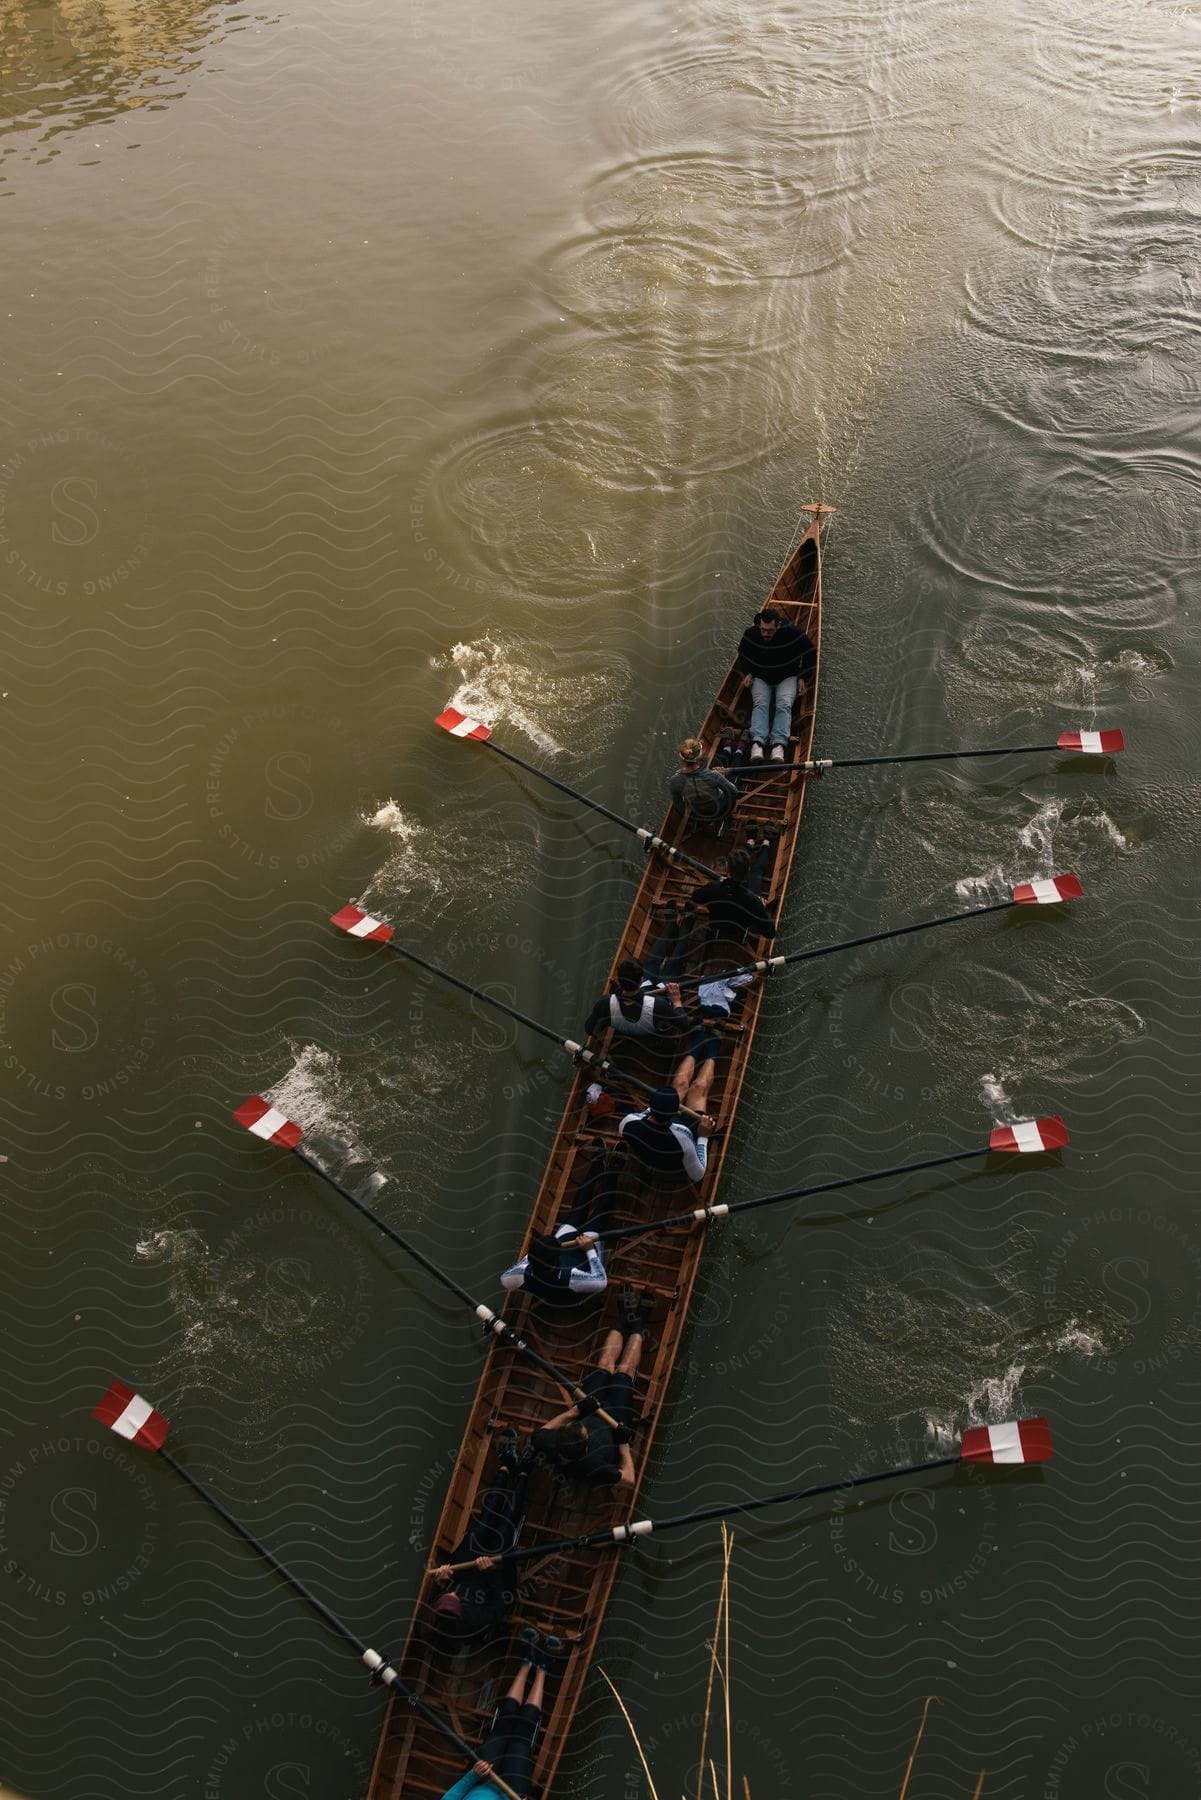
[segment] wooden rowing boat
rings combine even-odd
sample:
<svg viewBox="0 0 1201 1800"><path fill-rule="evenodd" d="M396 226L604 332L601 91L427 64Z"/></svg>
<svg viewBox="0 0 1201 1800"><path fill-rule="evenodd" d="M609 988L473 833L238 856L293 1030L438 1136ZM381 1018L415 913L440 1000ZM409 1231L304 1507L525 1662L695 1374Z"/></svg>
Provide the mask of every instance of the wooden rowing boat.
<svg viewBox="0 0 1201 1800"><path fill-rule="evenodd" d="M565 1749L620 1562L616 1551L582 1550L531 1561L523 1566L519 1603L502 1635L482 1648L434 1655L414 1618L398 1668L404 1680L471 1743L487 1732L496 1700L516 1667L515 1634L525 1624L561 1637L570 1648L560 1676L550 1687L536 1759L535 1787L545 1797ZM634 1444L636 1486L597 1490L550 1482L531 1486L522 1544L531 1545L618 1523L631 1514L675 1363L706 1238L701 1229L625 1239L609 1253L610 1290L589 1315L547 1316L524 1296L509 1297L504 1316L560 1367L579 1377L589 1368L615 1312L617 1285L628 1279L657 1297L652 1344L639 1373L636 1398L642 1425ZM523 1434L542 1425L564 1405L557 1387L537 1368L494 1341L489 1349L434 1541L444 1555L459 1541L491 1476L493 1438L509 1424ZM369 1800L441 1795L465 1771L446 1741L402 1701L391 1700L370 1781ZM531 1217L529 1232L545 1232L561 1217L584 1170L583 1144L599 1130L586 1116L587 1070L579 1067L571 1086ZM748 779L736 820L772 826L780 833L764 899L777 918L790 876L806 789L803 775L777 773L764 780ZM764 993L757 983L741 1003L740 1024L727 1034L709 1104L725 1130L713 1140L700 1198L711 1204L716 1196ZM609 973L625 957L645 955L668 908L694 887L696 875L659 854L649 858ZM767 602L807 631L820 650L821 602L820 511L778 575ZM650 1222L680 1208L680 1192L634 1174L622 1187L619 1224ZM732 847L731 827L684 830L680 819L670 812L661 835L711 866ZM711 756L724 723L748 716L739 676L732 663L698 734ZM620 1066L659 1081L666 1071L661 1052L624 1038L617 1046ZM810 758L817 690L816 672L794 726L793 760ZM427 1574L418 1607L434 1592Z"/></svg>

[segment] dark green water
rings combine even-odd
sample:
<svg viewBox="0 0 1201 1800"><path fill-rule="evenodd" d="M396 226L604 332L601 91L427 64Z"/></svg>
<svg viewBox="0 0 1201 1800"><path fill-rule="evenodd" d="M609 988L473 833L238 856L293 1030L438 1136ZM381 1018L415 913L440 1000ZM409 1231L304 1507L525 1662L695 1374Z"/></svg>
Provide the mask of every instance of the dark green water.
<svg viewBox="0 0 1201 1800"><path fill-rule="evenodd" d="M897 1796L925 1697L936 1694L907 1800L1011 1800L1183 1800L1201 1790L1196 1637L1201 1253L1196 1009L1198 260L1201 9L1164 0L913 0L906 4L541 4L230 7L11 0L2 18L0 425L4 890L0 901L5 1368L0 1485L0 1777L39 1800L360 1800L383 1709L353 1660L150 1458L103 1441L89 1409L119 1375L169 1414L176 1453L367 1639L395 1652L480 1364L472 1323L379 1245L303 1170L234 1129L228 1110L256 1089L387 1177L377 1205L483 1296L516 1246L562 1101L563 1064L324 924L351 896L393 918L416 948L571 1029L593 996L637 874L627 840L430 726L452 694L495 721L501 740L621 809L656 818L675 739L698 720L748 608L768 587L807 499L833 502L819 745L826 754L1045 739L1072 725L1122 724L1132 748L1117 762L1034 760L832 775L813 793L782 941L795 947L955 908L1025 877L1074 868L1088 900L1061 913L993 919L826 963L778 985L739 1119L726 1199L852 1173L973 1143L993 1120L1062 1110L1074 1136L1061 1162L876 1186L828 1212L762 1212L714 1242L643 1499L654 1514L930 1455L968 1423L1046 1412L1059 1459L1034 1477L941 1479L737 1531L731 1619L734 1793L836 1800ZM721 1547L709 1532L641 1549L620 1580L599 1658L631 1707L661 1795L692 1794ZM645 1782L610 1692L594 1673L560 1791L583 1800L636 1800Z"/></svg>

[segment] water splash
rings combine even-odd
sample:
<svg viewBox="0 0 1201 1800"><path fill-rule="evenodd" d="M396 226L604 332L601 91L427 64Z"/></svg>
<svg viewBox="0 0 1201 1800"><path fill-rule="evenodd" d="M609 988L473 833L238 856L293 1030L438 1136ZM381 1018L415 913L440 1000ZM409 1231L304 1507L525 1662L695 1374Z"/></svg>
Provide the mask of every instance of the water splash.
<svg viewBox="0 0 1201 1800"><path fill-rule="evenodd" d="M448 657L432 659L434 668L450 667L460 680L448 704L493 726L504 719L517 726L538 748L548 754L565 754L564 748L530 715L529 702L541 700L541 674L527 665L503 642L486 636L474 643L455 643Z"/></svg>
<svg viewBox="0 0 1201 1800"><path fill-rule="evenodd" d="M367 1152L360 1142L351 1115L349 1085L341 1070L336 1056L313 1043L301 1047L291 1046L295 1060L283 1078L263 1094L280 1110L306 1130L341 1139L343 1149L355 1160L366 1160Z"/></svg>
<svg viewBox="0 0 1201 1800"><path fill-rule="evenodd" d="M1001 1078L995 1073L989 1072L980 1078L979 1089L985 1105L989 1110L995 1126L1012 1123L1019 1117L1003 1085Z"/></svg>

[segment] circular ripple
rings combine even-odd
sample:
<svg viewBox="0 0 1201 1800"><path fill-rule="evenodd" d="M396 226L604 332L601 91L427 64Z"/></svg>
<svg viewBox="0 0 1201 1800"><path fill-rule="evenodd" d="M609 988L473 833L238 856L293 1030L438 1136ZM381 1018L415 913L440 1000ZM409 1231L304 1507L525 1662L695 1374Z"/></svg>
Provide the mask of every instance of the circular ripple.
<svg viewBox="0 0 1201 1800"><path fill-rule="evenodd" d="M431 460L409 504L409 525L422 557L434 575L470 592L573 598L655 580L657 562L685 540L690 526L685 494L671 492L640 467L615 415L609 422L577 411L508 421L444 445Z"/></svg>
<svg viewBox="0 0 1201 1800"><path fill-rule="evenodd" d="M1015 40L1025 43L1033 70L1050 87L1086 101L1091 112L1119 113L1129 110L1173 112L1201 101L1201 84L1188 10L1153 8L1143 0L1093 0L1084 8L1075 0L1026 0L1027 22L1015 24Z"/></svg>

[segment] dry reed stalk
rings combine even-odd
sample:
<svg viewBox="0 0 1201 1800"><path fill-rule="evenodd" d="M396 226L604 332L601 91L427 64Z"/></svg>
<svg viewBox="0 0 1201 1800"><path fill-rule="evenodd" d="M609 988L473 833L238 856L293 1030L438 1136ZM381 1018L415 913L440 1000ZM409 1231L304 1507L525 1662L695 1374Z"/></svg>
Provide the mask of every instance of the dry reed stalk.
<svg viewBox="0 0 1201 1800"><path fill-rule="evenodd" d="M697 1800L703 1800L704 1779L706 1760L706 1751L710 1725L714 1676L718 1666L718 1646L721 1634L723 1604L728 1601L729 1566L732 1538L727 1542L727 1527L722 1523L724 1560L723 1581L719 1599L713 1637L708 1646L711 1652L698 1765ZM728 1728L729 1712L727 1688L726 1695L727 1739L729 1744ZM720 1800L716 1779L714 1775L714 1800Z"/></svg>
<svg viewBox="0 0 1201 1800"><path fill-rule="evenodd" d="M926 1699L920 1723L904 1776L900 1793L899 1800L905 1800L915 1759L924 1731L929 1708L932 1703L937 1697L931 1696Z"/></svg>
<svg viewBox="0 0 1201 1800"><path fill-rule="evenodd" d="M984 1782L987 1771L983 1769L980 1774L977 1786L971 1800L980 1800L983 1790Z"/></svg>
<svg viewBox="0 0 1201 1800"><path fill-rule="evenodd" d="M622 1712L638 1752L653 1800L659 1799L647 1760L637 1733L630 1715L618 1691L602 1667L600 1673L612 1692Z"/></svg>

